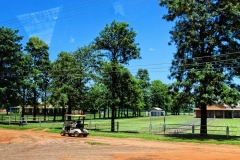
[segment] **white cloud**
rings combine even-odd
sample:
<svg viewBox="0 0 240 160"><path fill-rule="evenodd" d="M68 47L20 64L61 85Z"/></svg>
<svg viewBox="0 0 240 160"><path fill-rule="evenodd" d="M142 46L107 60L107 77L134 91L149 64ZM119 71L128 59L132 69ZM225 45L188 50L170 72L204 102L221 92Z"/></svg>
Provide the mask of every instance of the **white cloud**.
<svg viewBox="0 0 240 160"><path fill-rule="evenodd" d="M150 51L155 51L157 49L153 48L149 48Z"/></svg>

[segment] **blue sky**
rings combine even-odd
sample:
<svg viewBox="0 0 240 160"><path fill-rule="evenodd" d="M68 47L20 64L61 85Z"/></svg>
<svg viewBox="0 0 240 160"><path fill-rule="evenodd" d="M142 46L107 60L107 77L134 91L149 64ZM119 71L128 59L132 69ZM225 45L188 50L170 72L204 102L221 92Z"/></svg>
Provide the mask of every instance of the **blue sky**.
<svg viewBox="0 0 240 160"><path fill-rule="evenodd" d="M162 19L163 14L168 11L158 5L158 0L75 0L26 0L22 1L8 0L0 0L0 26L8 27L19 30L19 35L25 36L22 42L24 47L30 36L37 36L49 44L50 49L49 50L51 62L52 61L56 60L58 54L62 51L71 52L82 46L87 45L97 37L106 24L110 24L114 20L127 22L137 33L136 42L138 42L141 49L141 54L142 59L138 60L131 60L127 66L133 75L136 75L138 68L148 69L150 75L151 81L158 79L167 84L174 82L169 80L168 81L169 69L175 48L174 46L168 46L168 42L170 39L169 31L174 24L166 21Z"/></svg>

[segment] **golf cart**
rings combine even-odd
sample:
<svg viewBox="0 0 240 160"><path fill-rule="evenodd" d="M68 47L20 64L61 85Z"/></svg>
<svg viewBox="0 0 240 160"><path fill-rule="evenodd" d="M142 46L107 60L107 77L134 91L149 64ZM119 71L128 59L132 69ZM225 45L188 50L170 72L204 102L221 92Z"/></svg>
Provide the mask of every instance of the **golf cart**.
<svg viewBox="0 0 240 160"><path fill-rule="evenodd" d="M85 119L86 115L80 115L66 114L65 117L63 126L62 130L60 134L61 136L65 136L67 134L69 136L73 136L78 137L82 135L83 137L87 137L89 133L88 130L84 129L84 117ZM71 120L68 120L68 117L71 117ZM83 122L82 124L81 122L81 118Z"/></svg>

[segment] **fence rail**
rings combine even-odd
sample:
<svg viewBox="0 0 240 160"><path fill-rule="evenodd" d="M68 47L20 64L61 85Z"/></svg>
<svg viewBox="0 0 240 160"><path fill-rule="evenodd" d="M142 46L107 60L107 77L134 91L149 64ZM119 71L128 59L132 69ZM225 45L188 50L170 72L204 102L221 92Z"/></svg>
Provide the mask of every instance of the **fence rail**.
<svg viewBox="0 0 240 160"><path fill-rule="evenodd" d="M115 131L120 132L143 133L149 133L153 135L180 135L187 134L196 135L200 134L201 129L201 125L197 122L188 122L194 124L171 124L153 123L149 124L148 122L138 122L132 123L120 122L116 121L114 127ZM220 126L212 125L207 125L207 134L209 135L213 135L234 136L240 136L240 126L234 126L224 125ZM52 117L48 118L44 121L43 117L31 117L33 116L26 117L28 116L24 117L23 122L26 125L31 125L33 124L38 125L42 127L45 125L51 125L56 128L61 128L62 126L62 122L54 123L50 123L54 121ZM108 119L95 121L87 119L85 121L85 128L89 130L108 131L112 130L111 129L111 120ZM0 116L0 122L10 125L15 124L19 124L20 122L20 117L18 116L11 116L4 115ZM56 117L56 121L61 120L61 117ZM46 122L51 122L47 124Z"/></svg>
<svg viewBox="0 0 240 160"><path fill-rule="evenodd" d="M173 134L177 135L177 134L181 135L182 134L190 134L194 136L195 135L199 135L201 130L201 125L197 125L191 124L193 125L174 124L168 124L162 127L166 129L161 130L163 131L158 132L155 130L151 131L157 134L169 134L167 135ZM208 125L207 128L207 135L215 135L230 136L240 136L240 127L234 126L214 126Z"/></svg>
<svg viewBox="0 0 240 160"><path fill-rule="evenodd" d="M145 133L149 133L155 135L180 135L184 134L199 135L201 130L201 125L191 124L192 125L184 124L162 124L156 125L158 124L152 125L147 124L127 123L129 124L117 122L115 124L115 131L120 132L132 132ZM240 127L234 126L212 126L208 125L207 128L207 134L210 135L214 135L233 136L240 136ZM90 130L108 131L111 129L111 125L107 124L90 123L85 126Z"/></svg>
<svg viewBox="0 0 240 160"><path fill-rule="evenodd" d="M21 118L19 115L13 115L15 116L7 115L0 115L0 122L10 122L8 121L15 122L19 122ZM44 116L37 116L35 117L27 115L25 117L24 115L24 120L27 121L40 121L38 120L44 121ZM53 121L54 119L54 117L52 116L46 116L45 120L48 121ZM55 119L57 121L62 119L62 116L56 116Z"/></svg>

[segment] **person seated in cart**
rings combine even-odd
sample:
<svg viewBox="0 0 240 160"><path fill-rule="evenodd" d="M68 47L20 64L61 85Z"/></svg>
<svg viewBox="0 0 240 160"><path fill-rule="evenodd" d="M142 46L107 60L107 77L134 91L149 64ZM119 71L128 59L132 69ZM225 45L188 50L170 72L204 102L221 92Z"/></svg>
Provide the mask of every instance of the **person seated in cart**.
<svg viewBox="0 0 240 160"><path fill-rule="evenodd" d="M75 129L77 124L76 121L73 121L72 125L73 129L74 127Z"/></svg>
<svg viewBox="0 0 240 160"><path fill-rule="evenodd" d="M76 129L77 128L78 128L82 130L84 126L83 125L82 123L81 125L81 121L77 121Z"/></svg>

